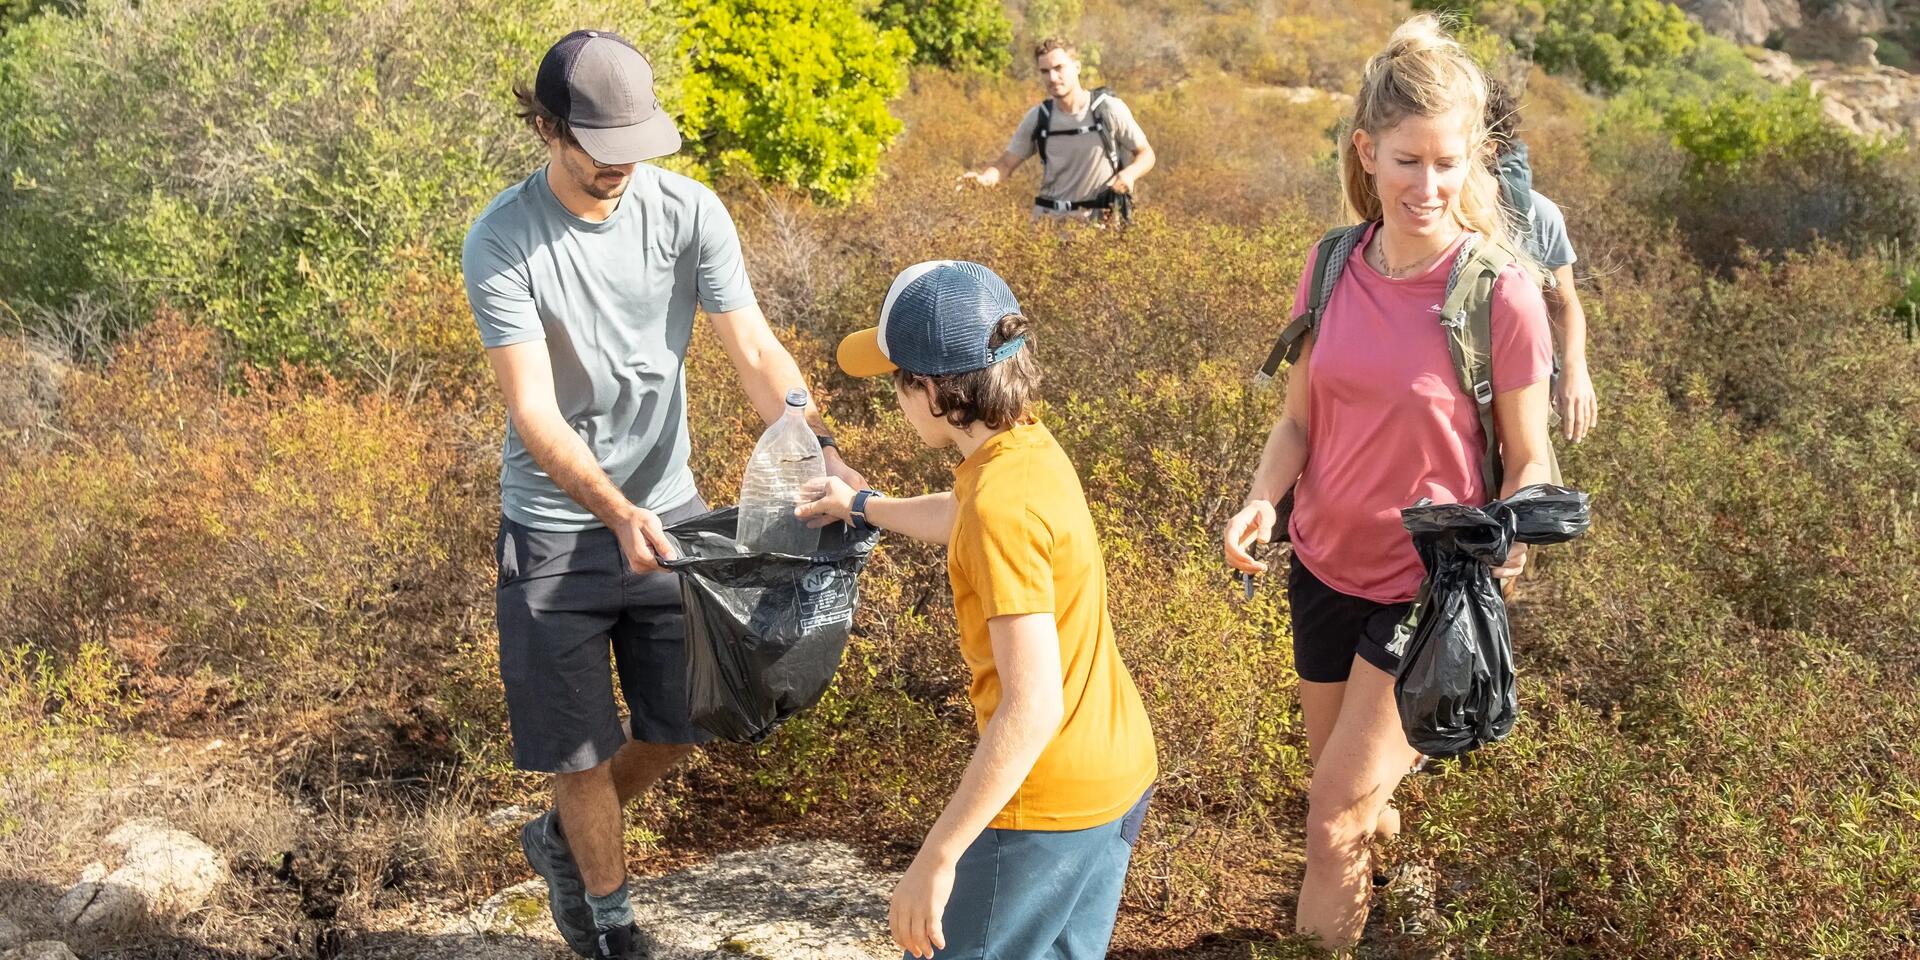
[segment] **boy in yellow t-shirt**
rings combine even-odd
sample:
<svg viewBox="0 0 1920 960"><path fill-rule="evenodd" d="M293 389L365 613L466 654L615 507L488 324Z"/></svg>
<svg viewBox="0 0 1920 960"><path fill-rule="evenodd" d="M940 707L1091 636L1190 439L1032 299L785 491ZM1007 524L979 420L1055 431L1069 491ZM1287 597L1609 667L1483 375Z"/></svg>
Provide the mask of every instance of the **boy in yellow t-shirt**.
<svg viewBox="0 0 1920 960"><path fill-rule="evenodd" d="M1125 874L1158 768L1145 707L1118 653L1108 612L1104 561L1076 471L1050 433L1029 412L1040 369L1026 345L1029 325L1007 284L983 265L937 260L910 267L893 280L876 326L852 334L839 345L839 364L854 377L892 373L899 405L926 445L957 448L962 457L952 491L894 501L830 478L813 482L797 512L809 520L874 526L949 546L949 574L981 741L957 788L893 895L889 918L894 938L912 957L1104 957L1113 928Z"/></svg>

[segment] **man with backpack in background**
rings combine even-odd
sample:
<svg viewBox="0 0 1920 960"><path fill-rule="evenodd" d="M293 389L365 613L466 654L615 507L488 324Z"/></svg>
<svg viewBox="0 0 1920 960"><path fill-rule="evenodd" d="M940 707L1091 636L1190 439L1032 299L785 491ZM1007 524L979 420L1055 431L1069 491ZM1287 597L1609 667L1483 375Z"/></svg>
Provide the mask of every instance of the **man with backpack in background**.
<svg viewBox="0 0 1920 960"><path fill-rule="evenodd" d="M1034 49L1036 66L1049 98L1027 111L1000 158L983 170L963 172L961 180L992 188L1030 157L1038 153L1043 169L1040 191L1034 202L1034 216L1087 220L1106 215L1124 222L1130 219L1134 186L1155 164L1154 152L1127 105L1103 87L1088 91L1080 82L1081 63L1074 45L1061 37L1039 40Z"/></svg>
<svg viewBox="0 0 1920 960"><path fill-rule="evenodd" d="M1486 125L1496 147L1492 163L1503 201L1513 215L1513 234L1526 253L1551 276L1544 290L1558 362L1553 384L1552 401L1566 439L1577 442L1584 438L1597 421L1597 401L1587 362L1585 315L1575 287L1572 264L1578 259L1567 234L1564 216L1558 205L1533 189L1527 146L1517 135L1520 122L1518 101L1504 84L1489 78Z"/></svg>

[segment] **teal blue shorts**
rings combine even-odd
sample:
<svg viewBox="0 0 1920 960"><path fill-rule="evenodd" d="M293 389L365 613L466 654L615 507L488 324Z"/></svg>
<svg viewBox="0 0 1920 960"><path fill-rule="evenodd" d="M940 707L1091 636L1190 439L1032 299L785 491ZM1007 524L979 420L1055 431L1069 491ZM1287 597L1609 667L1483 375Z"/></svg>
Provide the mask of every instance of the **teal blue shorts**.
<svg viewBox="0 0 1920 960"><path fill-rule="evenodd" d="M1130 860L1153 792L1151 787L1125 815L1109 823L1075 831L985 830L957 863L954 889L941 919L946 947L935 952L935 960L983 960L987 958L1032 958L1036 960L1097 960L1106 956Z"/></svg>

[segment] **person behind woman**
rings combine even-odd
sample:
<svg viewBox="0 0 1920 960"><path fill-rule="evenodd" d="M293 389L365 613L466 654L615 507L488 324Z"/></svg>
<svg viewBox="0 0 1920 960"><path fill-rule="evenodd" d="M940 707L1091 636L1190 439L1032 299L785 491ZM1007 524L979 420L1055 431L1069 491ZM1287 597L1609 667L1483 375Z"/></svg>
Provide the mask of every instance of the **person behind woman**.
<svg viewBox="0 0 1920 960"><path fill-rule="evenodd" d="M1291 488L1295 505L1287 531L1294 546L1288 585L1299 686L1313 768L1307 827L1307 865L1297 904L1296 929L1337 950L1354 944L1362 931L1371 887L1367 840L1398 825L1389 798L1418 757L1402 733L1392 691L1400 656L1392 640L1424 576L1398 512L1418 500L1480 503L1548 479L1550 338L1546 308L1530 267L1518 261L1502 270L1492 288L1491 336L1493 407L1504 477L1501 490L1488 490L1479 465L1485 445L1475 400L1459 384L1440 314L1452 266L1466 242L1505 243L1496 184L1484 160L1486 82L1475 64L1433 17L1408 20L1367 64L1342 162L1345 199L1358 220L1370 222L1289 373L1283 413L1268 437L1245 504L1224 530L1224 553L1234 568L1258 575L1268 568L1248 550L1272 537L1277 504ZM1295 317L1307 310L1312 254L1295 299ZM1496 577L1517 575L1527 556L1518 544Z"/></svg>

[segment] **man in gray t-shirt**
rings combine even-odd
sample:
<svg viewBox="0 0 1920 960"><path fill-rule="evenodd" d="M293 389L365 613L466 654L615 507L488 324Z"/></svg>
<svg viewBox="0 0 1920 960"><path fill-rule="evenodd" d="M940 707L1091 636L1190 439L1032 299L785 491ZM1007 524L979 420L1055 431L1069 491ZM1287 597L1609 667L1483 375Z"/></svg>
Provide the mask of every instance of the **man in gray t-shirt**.
<svg viewBox="0 0 1920 960"><path fill-rule="evenodd" d="M1116 196L1130 197L1138 180L1153 168L1157 158L1126 103L1108 93L1088 91L1080 82L1080 61L1073 45L1062 38L1048 38L1035 45L1035 63L1050 100L1028 110L998 161L981 170L962 173L962 181L992 188L1037 152L1043 163L1042 180L1033 211L1035 215L1089 219L1111 206ZM1037 136L1044 118L1046 136Z"/></svg>
<svg viewBox="0 0 1920 960"><path fill-rule="evenodd" d="M712 190L690 179L640 162L677 151L681 138L653 95L650 64L614 34L577 30L546 53L532 91L516 86L522 115L547 146L547 164L497 195L471 227L463 251L463 274L474 317L509 413L503 450L497 601L501 670L517 767L554 774L555 808L525 825L520 840L530 863L548 883L554 921L575 951L590 958L643 956L626 891L621 809L709 736L691 723L685 681L685 623L676 576L657 567L674 549L662 526L704 510L689 467L684 361L698 308L703 310L756 410L769 423L782 415L786 392L805 383L756 304L732 220ZM865 486L822 435L828 468L854 486ZM613 695L615 670L631 716L623 724Z"/></svg>

